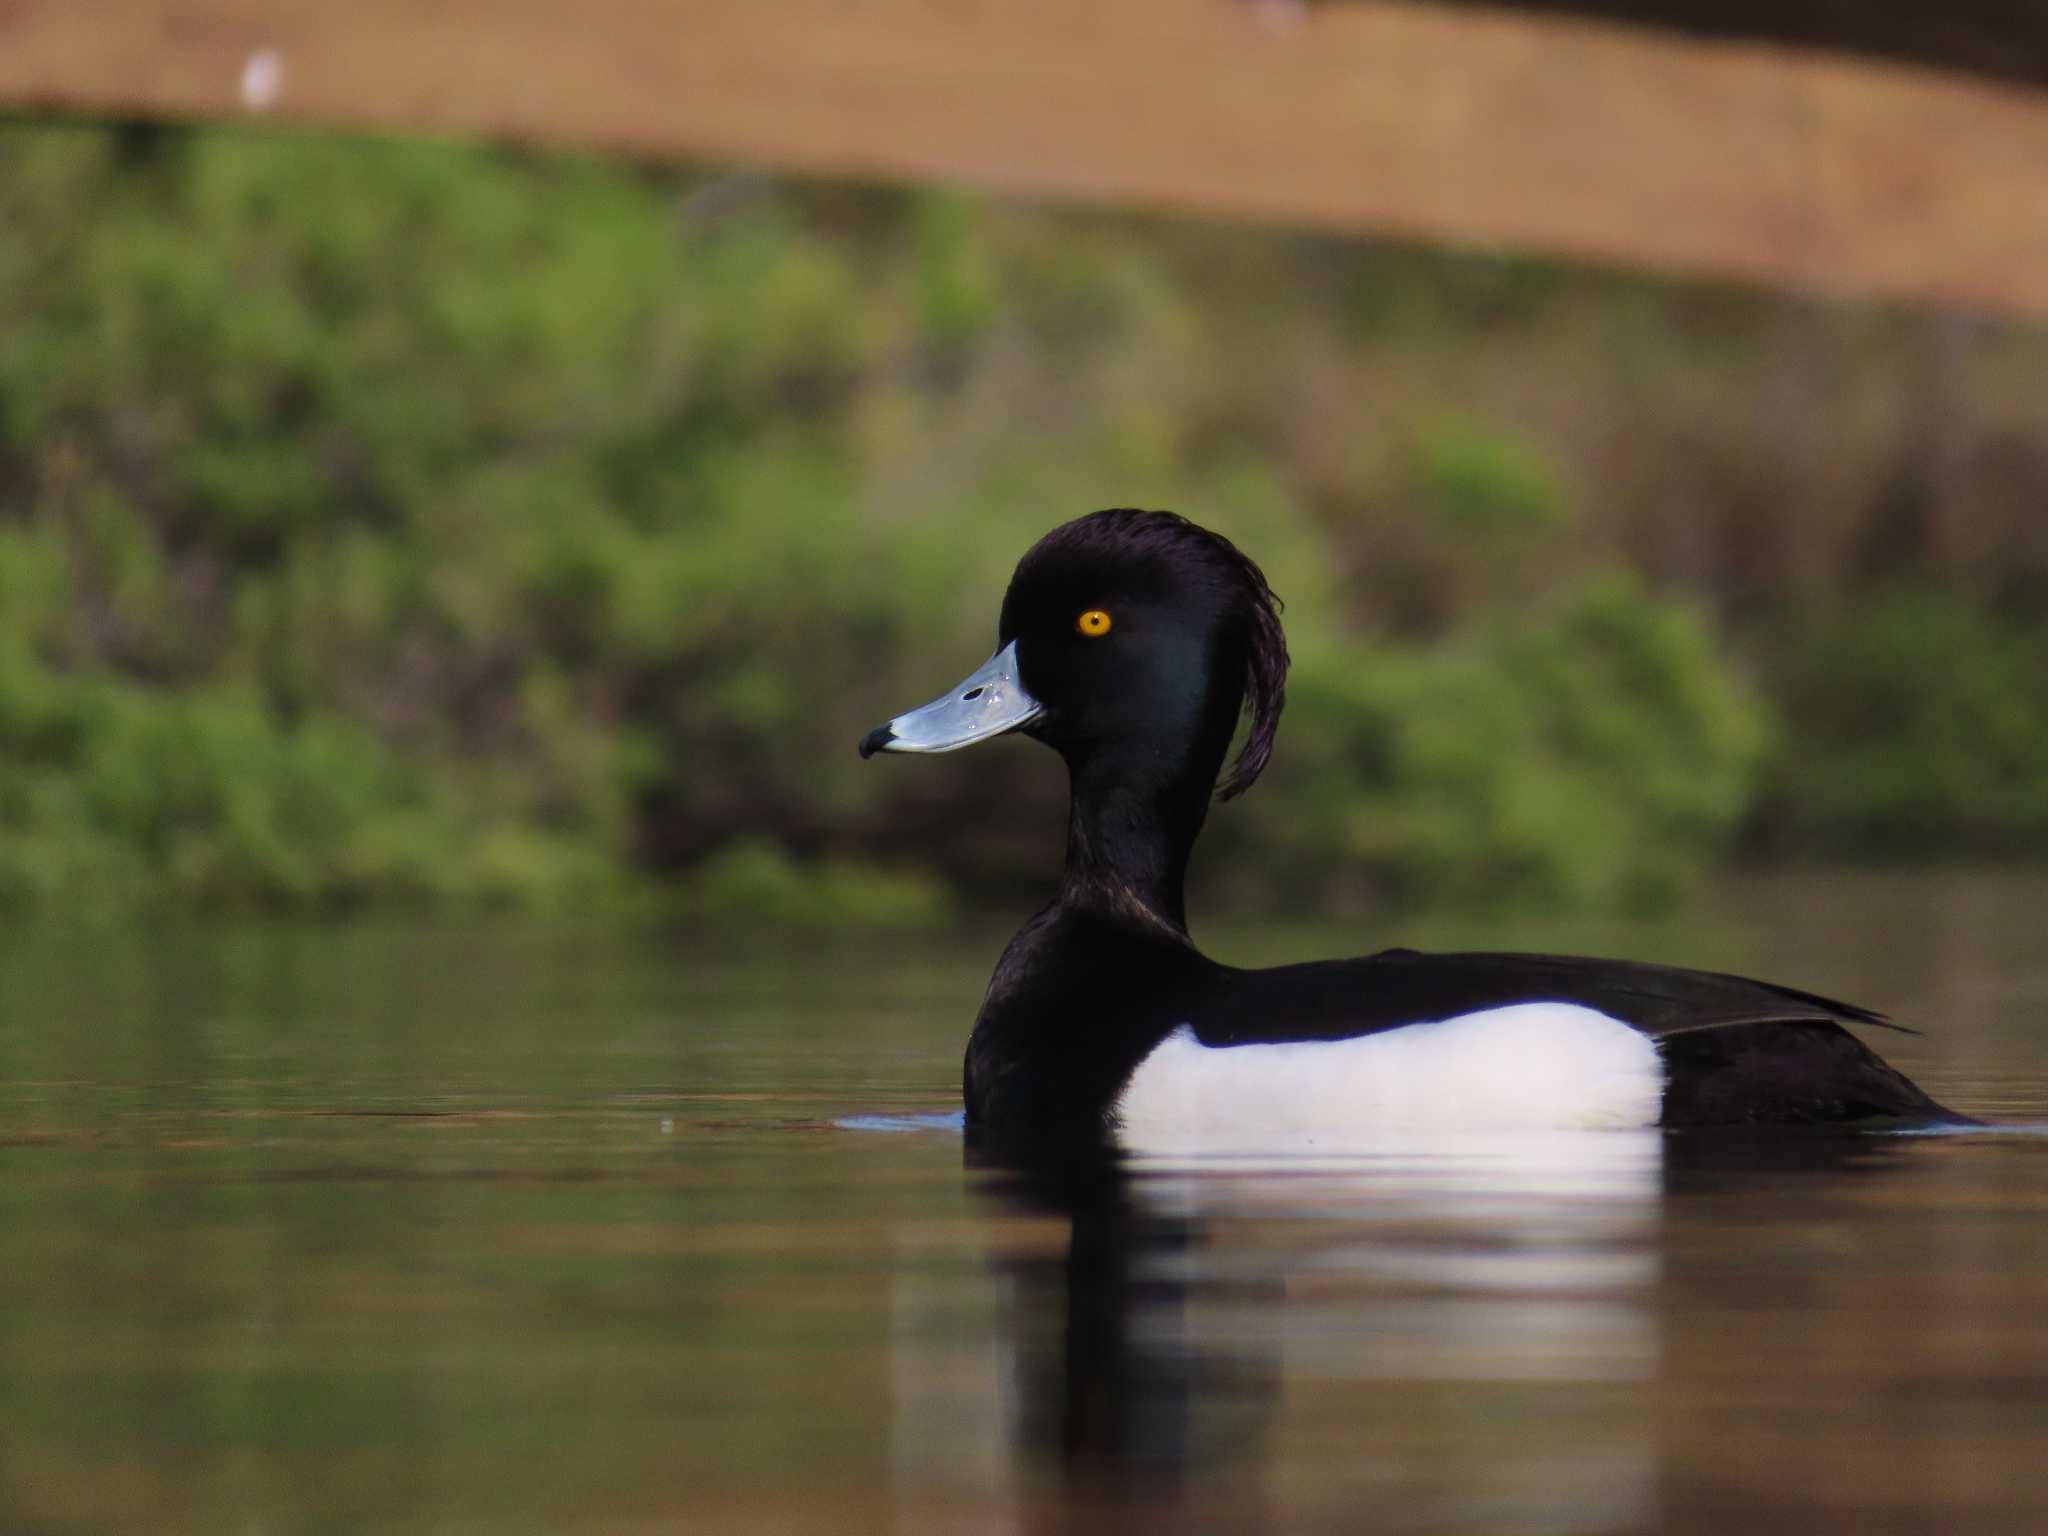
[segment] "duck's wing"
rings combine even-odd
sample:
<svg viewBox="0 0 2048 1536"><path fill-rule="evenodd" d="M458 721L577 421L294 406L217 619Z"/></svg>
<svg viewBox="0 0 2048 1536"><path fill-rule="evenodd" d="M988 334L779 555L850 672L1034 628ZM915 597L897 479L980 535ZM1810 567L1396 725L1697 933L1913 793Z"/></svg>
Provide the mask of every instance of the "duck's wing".
<svg viewBox="0 0 2048 1536"><path fill-rule="evenodd" d="M1210 1046L1349 1041L1415 1024L1454 1019L1522 1004L1559 1003L1595 1010L1658 1040L1666 1081L1659 1123L1667 1129L1749 1125L1909 1125L1974 1123L1932 1099L1843 1027L1854 1024L1904 1029L1868 1008L1740 976L1605 959L1498 953L1429 954L1392 950L1360 959L1230 973L1230 985L1209 992L1187 1020L1198 1042Z"/></svg>
<svg viewBox="0 0 2048 1536"><path fill-rule="evenodd" d="M1234 984L1217 992L1189 1021L1198 1040L1209 1046L1350 1038L1519 1004L1553 1002L1583 1006L1627 1023L1654 1038L1752 1025L1864 1024L1912 1033L1874 1010L1796 989L1728 974L1609 959L1509 953L1429 953L1396 948L1354 959L1233 972Z"/></svg>

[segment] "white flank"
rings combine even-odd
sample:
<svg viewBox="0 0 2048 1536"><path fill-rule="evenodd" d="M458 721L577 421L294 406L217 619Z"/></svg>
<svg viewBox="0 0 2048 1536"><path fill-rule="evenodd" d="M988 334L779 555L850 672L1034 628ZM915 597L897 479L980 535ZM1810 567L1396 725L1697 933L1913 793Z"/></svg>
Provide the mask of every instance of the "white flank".
<svg viewBox="0 0 2048 1536"><path fill-rule="evenodd" d="M1119 1098L1119 1144L1134 1153L1171 1156L1386 1152L1448 1134L1584 1129L1641 1129L1657 1124L1665 1077L1655 1043L1635 1029L1593 1009L1563 1003L1539 1002L1487 1010L1341 1041L1205 1047L1186 1026L1174 1032L1141 1062Z"/></svg>

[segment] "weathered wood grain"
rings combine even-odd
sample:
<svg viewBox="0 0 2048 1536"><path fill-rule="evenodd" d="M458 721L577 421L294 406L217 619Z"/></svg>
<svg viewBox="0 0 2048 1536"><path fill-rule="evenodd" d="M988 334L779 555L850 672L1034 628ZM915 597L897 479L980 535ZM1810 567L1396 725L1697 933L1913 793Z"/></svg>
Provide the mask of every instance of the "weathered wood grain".
<svg viewBox="0 0 2048 1536"><path fill-rule="evenodd" d="M34 109L197 118L247 114L246 81L269 114L290 120L564 143L823 174L945 180L1028 194L1489 245L1867 295L2048 315L2048 98L2023 86L1828 54L1700 41L1565 17L1421 4L1314 6L1217 0L780 0L764 4L679 0L355 0L0 0L0 101Z"/></svg>

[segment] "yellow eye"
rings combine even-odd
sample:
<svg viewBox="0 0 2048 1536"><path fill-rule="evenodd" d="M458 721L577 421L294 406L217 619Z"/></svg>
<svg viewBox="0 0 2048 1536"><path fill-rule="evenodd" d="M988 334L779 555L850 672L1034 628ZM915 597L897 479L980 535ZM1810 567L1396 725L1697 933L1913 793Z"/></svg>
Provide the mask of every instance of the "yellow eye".
<svg viewBox="0 0 2048 1536"><path fill-rule="evenodd" d="M1076 620L1076 630L1082 635L1093 638L1107 634L1112 626L1111 617L1105 610L1093 609L1082 613Z"/></svg>

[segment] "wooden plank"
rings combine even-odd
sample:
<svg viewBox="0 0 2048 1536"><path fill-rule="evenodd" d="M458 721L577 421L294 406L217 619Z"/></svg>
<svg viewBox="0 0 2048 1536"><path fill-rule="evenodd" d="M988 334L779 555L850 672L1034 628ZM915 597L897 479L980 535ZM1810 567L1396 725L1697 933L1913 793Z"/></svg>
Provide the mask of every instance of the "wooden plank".
<svg viewBox="0 0 2048 1536"><path fill-rule="evenodd" d="M198 118L263 110L290 120L564 143L834 175L945 180L1012 192L1489 245L1870 295L2048 315L2048 98L2017 85L1789 49L1703 42L1568 17L1412 4L1317 6L1220 0L779 0L763 4L683 0L354 0L0 0L0 101L53 110Z"/></svg>
<svg viewBox="0 0 2048 1536"><path fill-rule="evenodd" d="M1791 4L1752 0L1510 0L1520 12L1559 14L1666 31L1695 38L1794 46L1973 74L2036 88L2048 87L2048 11L2031 0L1943 0L1938 4L1873 4L1871 0L1798 0ZM1429 0L1432 4L1497 6L1509 0Z"/></svg>

